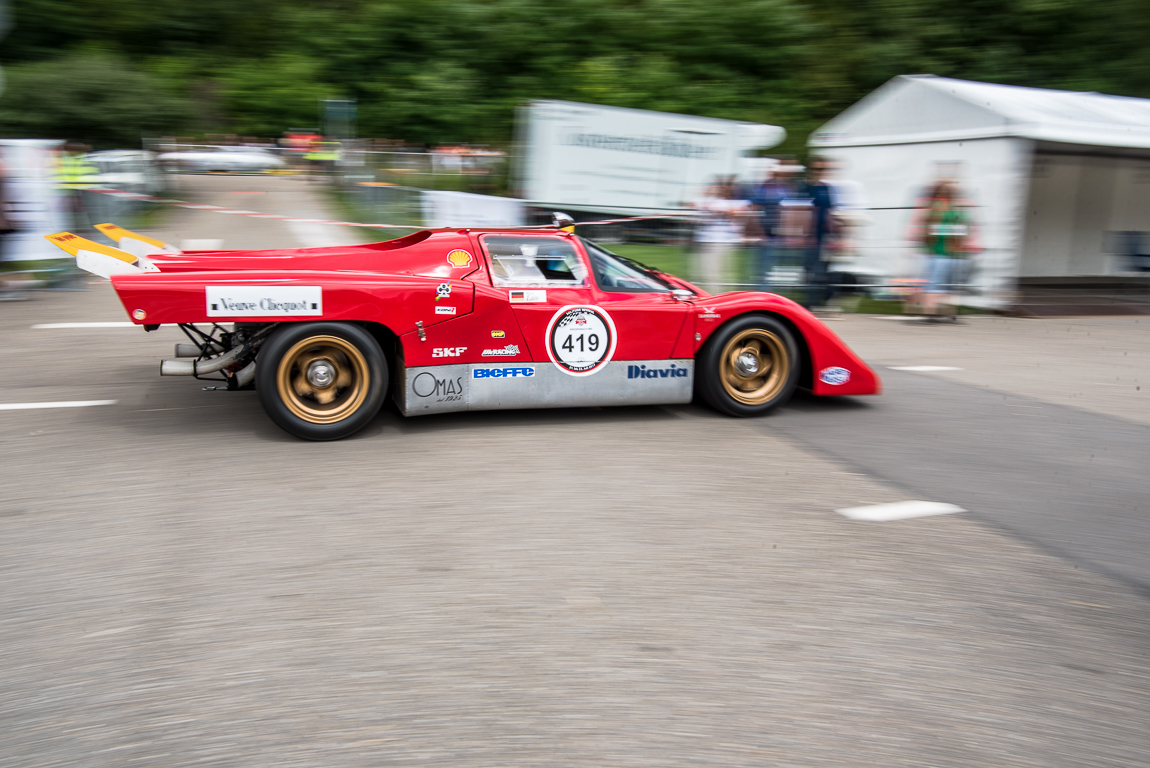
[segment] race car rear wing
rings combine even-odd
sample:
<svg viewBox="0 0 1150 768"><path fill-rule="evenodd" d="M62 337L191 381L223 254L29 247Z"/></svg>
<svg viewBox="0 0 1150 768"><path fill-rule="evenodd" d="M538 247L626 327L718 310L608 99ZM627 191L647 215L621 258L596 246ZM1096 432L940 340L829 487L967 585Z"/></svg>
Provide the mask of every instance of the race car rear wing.
<svg viewBox="0 0 1150 768"><path fill-rule="evenodd" d="M147 257L95 242L68 232L63 232L45 236L51 242L75 257L78 267L98 276L108 278L117 274L132 274L161 271Z"/></svg>
<svg viewBox="0 0 1150 768"><path fill-rule="evenodd" d="M96 229L116 243L120 249L134 255L146 257L155 254L170 254L177 255L182 253L181 249L173 245L128 230L111 223L95 224Z"/></svg>

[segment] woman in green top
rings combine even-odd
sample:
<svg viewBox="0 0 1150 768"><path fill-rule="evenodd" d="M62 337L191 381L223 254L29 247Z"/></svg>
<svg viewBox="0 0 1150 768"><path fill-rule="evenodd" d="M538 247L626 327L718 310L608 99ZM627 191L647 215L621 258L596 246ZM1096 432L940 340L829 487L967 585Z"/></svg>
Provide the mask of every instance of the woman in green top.
<svg viewBox="0 0 1150 768"><path fill-rule="evenodd" d="M956 321L957 302L954 295L960 270L969 254L967 247L970 227L967 213L959 207L957 189L952 182L943 182L937 186L925 212L923 233L925 250L930 256L928 280L923 303L923 310L929 321L938 318L944 306L950 308L948 316L951 321Z"/></svg>

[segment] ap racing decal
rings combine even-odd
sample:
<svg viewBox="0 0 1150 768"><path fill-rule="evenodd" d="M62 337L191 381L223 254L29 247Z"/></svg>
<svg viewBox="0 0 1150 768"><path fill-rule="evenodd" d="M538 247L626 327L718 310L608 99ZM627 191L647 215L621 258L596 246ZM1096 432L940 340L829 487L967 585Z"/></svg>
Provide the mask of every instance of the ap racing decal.
<svg viewBox="0 0 1150 768"><path fill-rule="evenodd" d="M589 376L597 372L613 357L617 340L616 329L612 319L606 311L596 306L578 306L570 305L562 308L554 315L547 326L546 337L548 354L553 363L566 374L573 376Z"/></svg>
<svg viewBox="0 0 1150 768"><path fill-rule="evenodd" d="M208 317L268 317L323 316L322 296L322 286L216 286L210 285L205 287L206 313Z"/></svg>
<svg viewBox="0 0 1150 768"><path fill-rule="evenodd" d="M839 385L846 384L851 379L851 374L849 370L841 367L828 367L821 370L819 376L820 380L829 385Z"/></svg>

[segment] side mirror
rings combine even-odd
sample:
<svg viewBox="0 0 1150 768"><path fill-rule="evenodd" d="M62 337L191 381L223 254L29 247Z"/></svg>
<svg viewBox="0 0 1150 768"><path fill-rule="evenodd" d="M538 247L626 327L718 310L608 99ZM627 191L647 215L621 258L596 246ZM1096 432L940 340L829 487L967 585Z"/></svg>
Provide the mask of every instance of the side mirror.
<svg viewBox="0 0 1150 768"><path fill-rule="evenodd" d="M675 300L685 302L695 298L696 294L690 290L682 289L672 289L670 293Z"/></svg>
<svg viewBox="0 0 1150 768"><path fill-rule="evenodd" d="M560 212L552 212L552 223L555 228L570 232L574 232L575 223L572 217L567 214Z"/></svg>

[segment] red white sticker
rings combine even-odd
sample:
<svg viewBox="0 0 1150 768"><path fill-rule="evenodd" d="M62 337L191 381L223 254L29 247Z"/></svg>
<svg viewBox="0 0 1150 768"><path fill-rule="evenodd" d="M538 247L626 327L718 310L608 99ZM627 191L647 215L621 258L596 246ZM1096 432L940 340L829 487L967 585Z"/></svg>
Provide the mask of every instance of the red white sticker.
<svg viewBox="0 0 1150 768"><path fill-rule="evenodd" d="M473 256L465 250L459 249L455 249L448 253L446 258L449 264L455 268L462 268L471 266L473 262Z"/></svg>
<svg viewBox="0 0 1150 768"><path fill-rule="evenodd" d="M444 306L440 305L435 307L435 315L456 315L457 308L453 306Z"/></svg>
<svg viewBox="0 0 1150 768"><path fill-rule="evenodd" d="M613 356L617 340L616 327L607 312L596 306L571 306L562 307L550 320L546 333L548 353L553 363L563 372L573 376L589 376L599 371Z"/></svg>
<svg viewBox="0 0 1150 768"><path fill-rule="evenodd" d="M545 303L547 300L547 294L546 290L511 290L508 294L508 299L510 303Z"/></svg>

